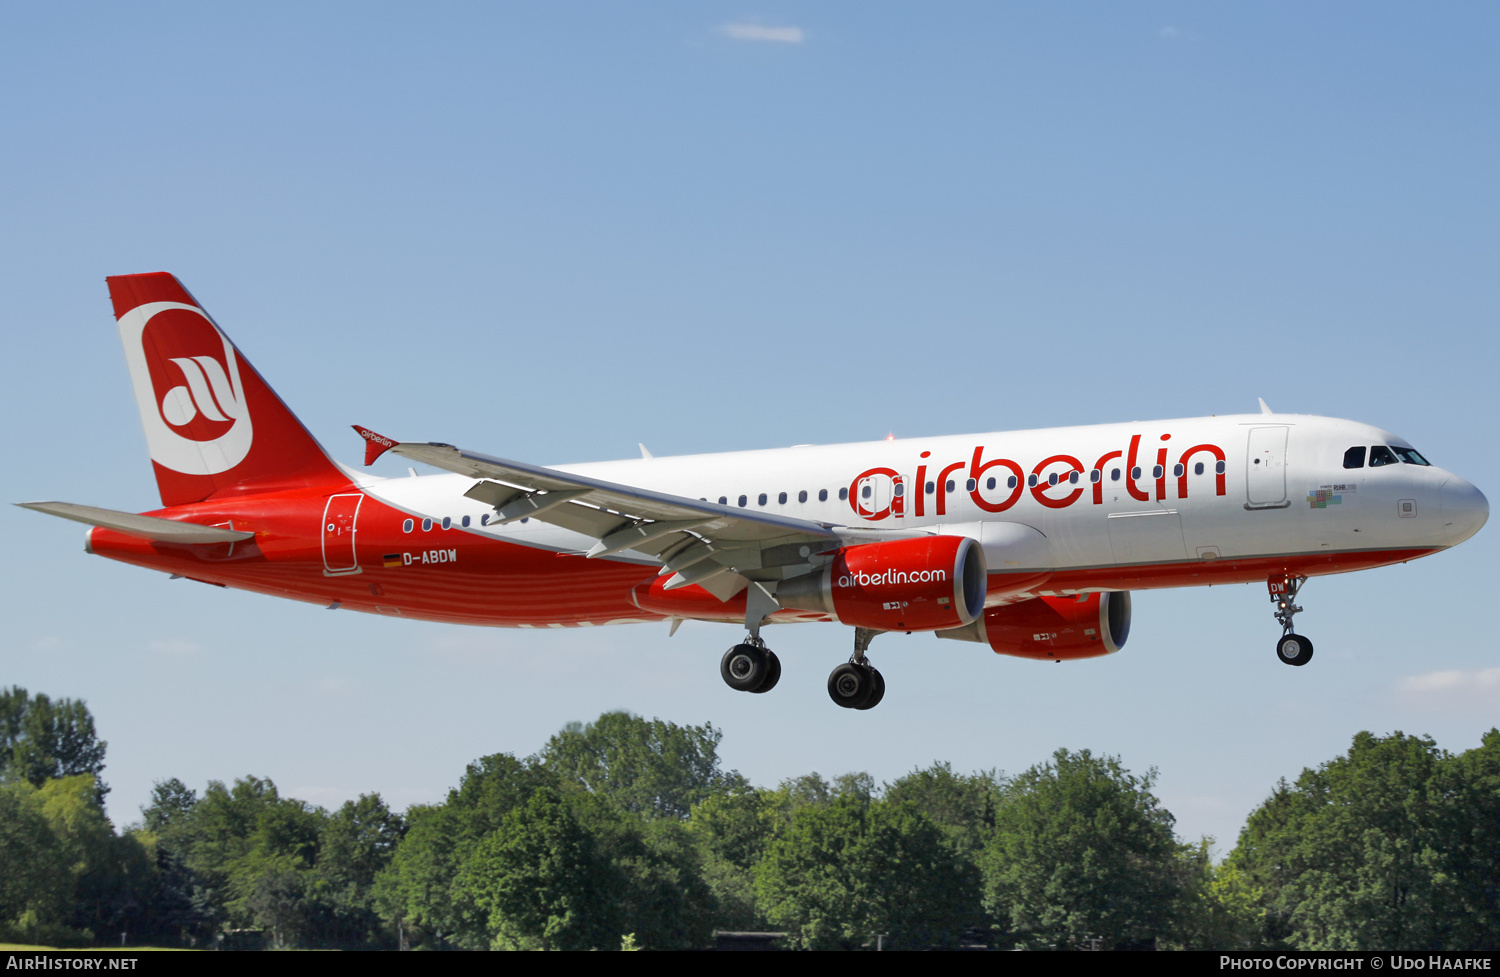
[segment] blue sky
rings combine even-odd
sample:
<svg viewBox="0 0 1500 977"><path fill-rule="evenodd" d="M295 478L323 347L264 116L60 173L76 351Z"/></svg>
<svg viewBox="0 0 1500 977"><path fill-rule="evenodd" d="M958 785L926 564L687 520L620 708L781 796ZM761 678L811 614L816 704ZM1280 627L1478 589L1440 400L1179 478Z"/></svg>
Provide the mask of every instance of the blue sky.
<svg viewBox="0 0 1500 977"><path fill-rule="evenodd" d="M349 423L546 464L693 452L1253 411L1260 396L1279 410L1354 418L1391 429L1494 496L1500 489L1495 416L1500 70L1492 51L1500 16L1491 5L1132 4L705 4L9 5L0 10L0 292L6 303L0 397L13 441L0 477L5 500L60 499L139 511L158 503L103 284L104 275L168 269L183 279L331 452L351 464L362 455ZM0 682L87 700L110 744L111 814L128 823L156 780L269 776L287 793L327 805L375 789L397 805L438 799L474 756L537 750L561 724L615 708L723 728L725 761L763 785L806 772L866 769L885 781L936 760L1017 773L1063 746L1118 754L1131 769L1159 768L1158 790L1186 838L1215 834L1222 852L1277 779L1341 753L1358 730L1423 732L1460 751L1500 720L1500 666L1490 614L1498 564L1494 528L1431 560L1309 583L1298 625L1318 643L1315 663L1293 671L1274 662L1275 627L1262 587L1137 593L1130 645L1106 661L1047 667L924 636L884 636L871 649L891 688L879 710L851 716L828 702L822 683L852 642L846 629L811 626L769 632L786 672L772 696L730 693L715 670L736 629L698 624L545 634L384 621L199 586L82 555L78 527L6 506Z"/></svg>

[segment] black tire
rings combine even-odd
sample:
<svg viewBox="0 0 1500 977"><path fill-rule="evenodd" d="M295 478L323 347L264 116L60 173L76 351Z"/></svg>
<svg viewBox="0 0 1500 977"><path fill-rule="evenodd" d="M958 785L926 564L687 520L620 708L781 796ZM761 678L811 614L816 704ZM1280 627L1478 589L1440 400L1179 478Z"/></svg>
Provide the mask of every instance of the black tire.
<svg viewBox="0 0 1500 977"><path fill-rule="evenodd" d="M873 681L870 675L871 670L852 663L845 663L835 668L831 673L828 680L828 690L831 700L843 708L860 709L868 699L873 688Z"/></svg>
<svg viewBox="0 0 1500 977"><path fill-rule="evenodd" d="M744 692L756 691L766 680L769 669L767 654L761 649L751 644L739 644L730 648L721 659L721 677L730 688Z"/></svg>
<svg viewBox="0 0 1500 977"><path fill-rule="evenodd" d="M882 674L871 666L869 670L872 688L865 702L856 708L863 710L872 709L881 702L885 693L885 685Z"/></svg>
<svg viewBox="0 0 1500 977"><path fill-rule="evenodd" d="M775 688L781 676L781 666L778 657L771 650L765 650L764 654L767 661L767 675L759 686L751 690L753 693L760 694L768 692Z"/></svg>
<svg viewBox="0 0 1500 977"><path fill-rule="evenodd" d="M1301 635L1290 634L1282 637L1277 644L1277 656L1285 664L1296 666L1306 665L1313 658L1313 646L1310 640Z"/></svg>

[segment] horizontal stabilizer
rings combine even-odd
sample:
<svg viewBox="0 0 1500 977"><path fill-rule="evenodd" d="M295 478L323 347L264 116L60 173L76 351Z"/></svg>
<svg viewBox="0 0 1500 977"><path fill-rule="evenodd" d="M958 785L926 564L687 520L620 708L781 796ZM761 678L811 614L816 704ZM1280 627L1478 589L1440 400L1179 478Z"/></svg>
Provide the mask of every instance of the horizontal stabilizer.
<svg viewBox="0 0 1500 977"><path fill-rule="evenodd" d="M229 543L252 538L254 533L172 520L153 516L141 515L69 503L51 501L42 502L16 503L20 506L89 525L101 527L152 541L181 544L206 544Z"/></svg>

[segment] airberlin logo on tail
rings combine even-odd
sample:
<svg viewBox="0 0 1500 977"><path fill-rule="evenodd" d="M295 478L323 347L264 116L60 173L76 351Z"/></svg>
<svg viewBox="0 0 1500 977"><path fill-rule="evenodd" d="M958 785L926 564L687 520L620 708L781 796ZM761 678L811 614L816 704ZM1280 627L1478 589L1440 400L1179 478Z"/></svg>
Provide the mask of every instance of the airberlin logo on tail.
<svg viewBox="0 0 1500 977"><path fill-rule="evenodd" d="M164 467L186 475L214 475L230 470L246 458L252 444L252 428L235 349L200 308L179 302L152 302L137 307L119 318L119 328L152 459Z"/></svg>

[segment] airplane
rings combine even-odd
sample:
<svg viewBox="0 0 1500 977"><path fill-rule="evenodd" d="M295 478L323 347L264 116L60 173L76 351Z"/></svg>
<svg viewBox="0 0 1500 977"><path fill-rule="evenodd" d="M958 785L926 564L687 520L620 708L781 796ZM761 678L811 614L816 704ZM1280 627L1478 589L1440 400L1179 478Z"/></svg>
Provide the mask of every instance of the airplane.
<svg viewBox="0 0 1500 977"><path fill-rule="evenodd" d="M867 654L872 638L885 632L920 632L987 645L998 654L1049 662L1089 659L1119 651L1130 635L1132 590L1264 581L1282 631L1275 653L1287 665L1307 665L1314 646L1292 626L1300 591L1308 578L1400 563L1444 550L1474 535L1489 517L1486 497L1471 483L1431 464L1403 438L1351 420L1274 413L1262 400L1257 414L662 457L545 467L430 442L400 442L359 426L367 467L387 451L446 472L384 479L334 462L176 277L161 272L108 277L107 281L163 505L140 515L57 501L20 505L88 525L86 552L201 582L380 615L476 625L547 629L645 622L711 621L741 625L747 635L721 656L720 676L735 691L766 694L780 679L782 664L760 635L767 623L836 622L854 627L854 652L828 676L828 695L841 707L868 711L884 698L885 682Z"/></svg>

